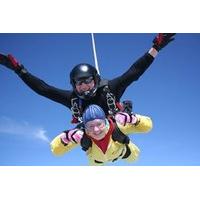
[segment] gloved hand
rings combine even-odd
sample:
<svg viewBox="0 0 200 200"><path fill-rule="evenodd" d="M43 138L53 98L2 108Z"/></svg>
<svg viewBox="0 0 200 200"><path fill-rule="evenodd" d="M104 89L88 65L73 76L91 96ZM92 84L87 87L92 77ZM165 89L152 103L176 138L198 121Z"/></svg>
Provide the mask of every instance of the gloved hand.
<svg viewBox="0 0 200 200"><path fill-rule="evenodd" d="M83 136L84 132L82 130L76 129L71 129L73 130L68 130L63 132L63 133L60 134L60 136L62 143L66 145L70 142L75 143L80 143L81 140Z"/></svg>
<svg viewBox="0 0 200 200"><path fill-rule="evenodd" d="M19 72L23 67L23 66L19 64L19 63L13 56L9 54L8 56L1 54L0 55L0 64L16 72Z"/></svg>
<svg viewBox="0 0 200 200"><path fill-rule="evenodd" d="M154 48L158 51L159 51L167 45L169 44L167 43L169 43L175 39L175 38L172 37L176 34L174 33L160 33L154 38L153 43L153 48Z"/></svg>
<svg viewBox="0 0 200 200"><path fill-rule="evenodd" d="M135 115L131 114L131 115L127 113L123 112L118 112L115 116L115 118L116 122L124 126L128 123L135 124L137 123L137 117Z"/></svg>

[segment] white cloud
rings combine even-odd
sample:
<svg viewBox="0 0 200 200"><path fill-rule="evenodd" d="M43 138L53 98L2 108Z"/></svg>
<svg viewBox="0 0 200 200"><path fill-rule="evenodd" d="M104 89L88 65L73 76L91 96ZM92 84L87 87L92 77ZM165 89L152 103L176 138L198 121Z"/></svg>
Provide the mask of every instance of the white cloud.
<svg viewBox="0 0 200 200"><path fill-rule="evenodd" d="M49 142L49 140L46 134L46 131L42 129L38 130L38 131L35 136L37 136L35 137L41 140L46 141L48 144Z"/></svg>
<svg viewBox="0 0 200 200"><path fill-rule="evenodd" d="M45 130L41 127L35 126L31 124L30 124L26 121L16 121L7 117L0 117L0 133L5 134L7 134L20 135L24 137L30 137L28 138L38 139L49 143L49 140L46 134L46 130Z"/></svg>

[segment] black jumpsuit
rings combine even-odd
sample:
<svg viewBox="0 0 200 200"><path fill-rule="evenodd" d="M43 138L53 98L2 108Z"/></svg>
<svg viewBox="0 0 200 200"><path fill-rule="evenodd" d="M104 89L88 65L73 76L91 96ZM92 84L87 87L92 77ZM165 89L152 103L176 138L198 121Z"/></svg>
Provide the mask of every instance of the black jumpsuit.
<svg viewBox="0 0 200 200"><path fill-rule="evenodd" d="M146 54L137 60L125 73L120 76L108 81L108 85L110 90L115 96L117 102L119 102L121 97L128 86L133 82L139 79L139 78L147 69L150 66L154 59L149 53L146 53ZM31 73L27 72L25 73L21 73L20 76L23 81L33 90L37 93L54 101L62 104L70 109L71 109L72 105L71 104L71 99L78 96L71 90L64 90L56 88L45 83L45 82L34 76ZM104 110L107 115L108 111L108 108L105 95L103 95L101 88L97 90L96 95L88 100L82 100L81 99L83 111L88 105L92 104L96 104L100 106Z"/></svg>

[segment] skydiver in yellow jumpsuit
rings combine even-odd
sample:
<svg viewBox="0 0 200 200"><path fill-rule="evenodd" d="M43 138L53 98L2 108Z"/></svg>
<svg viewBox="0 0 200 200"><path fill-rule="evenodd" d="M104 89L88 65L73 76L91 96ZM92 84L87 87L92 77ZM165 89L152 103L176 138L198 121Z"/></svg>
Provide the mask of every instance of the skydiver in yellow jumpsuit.
<svg viewBox="0 0 200 200"><path fill-rule="evenodd" d="M129 140L128 134L133 133L142 133L149 132L152 128L152 120L148 117L135 114L130 115L130 114L120 112L115 115L114 119L111 118L107 119L105 114L103 110L98 106L93 104L88 107L85 111L83 115L83 121L85 130L83 131L79 129L74 133L67 132L59 135L51 142L51 149L54 155L62 155L78 145L81 145L83 150L85 150L89 160L89 165L103 165L107 162L111 162L115 161L119 159L123 159L129 162L135 161L137 159L140 152L139 148L133 143Z"/></svg>

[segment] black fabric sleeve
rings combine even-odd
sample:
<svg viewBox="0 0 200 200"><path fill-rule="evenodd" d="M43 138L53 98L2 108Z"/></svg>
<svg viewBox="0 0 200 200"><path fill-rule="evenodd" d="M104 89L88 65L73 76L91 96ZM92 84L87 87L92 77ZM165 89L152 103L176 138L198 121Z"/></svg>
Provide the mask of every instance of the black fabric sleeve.
<svg viewBox="0 0 200 200"><path fill-rule="evenodd" d="M68 107L69 109L71 106L71 97L72 91L64 90L59 89L49 85L42 80L34 76L30 73L26 71L25 73L18 74L20 78L24 81L24 83L28 86L34 91L38 94L43 96L54 101L62 104Z"/></svg>
<svg viewBox="0 0 200 200"><path fill-rule="evenodd" d="M111 90L115 95L117 100L118 102L120 98L121 97L128 86L135 81L137 81L140 77L148 68L150 66L154 59L149 53L146 53L146 54L137 60L125 73L120 76L115 78L115 79L109 81L108 83Z"/></svg>

